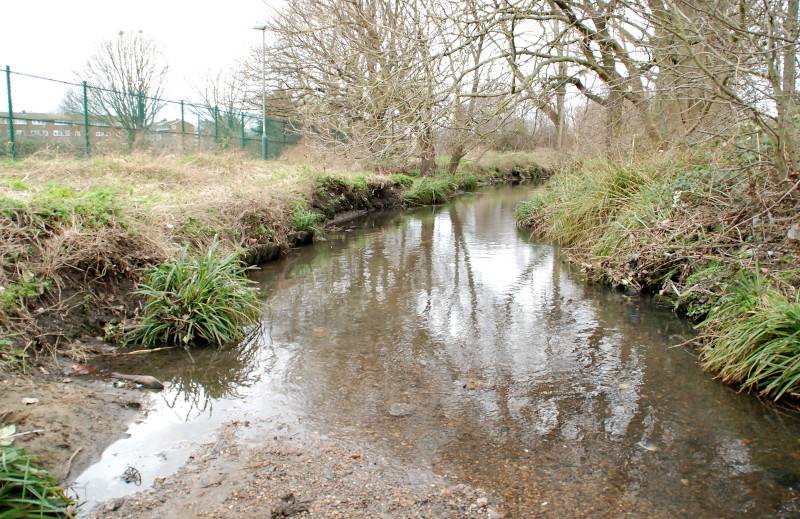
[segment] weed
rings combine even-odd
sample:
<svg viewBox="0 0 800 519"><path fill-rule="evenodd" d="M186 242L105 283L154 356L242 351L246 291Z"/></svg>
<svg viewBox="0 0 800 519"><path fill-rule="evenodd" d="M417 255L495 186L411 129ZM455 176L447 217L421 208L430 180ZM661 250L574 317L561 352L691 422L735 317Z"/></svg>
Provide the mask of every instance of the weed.
<svg viewBox="0 0 800 519"><path fill-rule="evenodd" d="M478 177L474 173L469 173L460 178L460 187L467 191L473 191L477 189L480 182Z"/></svg>
<svg viewBox="0 0 800 519"><path fill-rule="evenodd" d="M407 175L401 174L391 174L390 177L395 186L411 186L414 182L414 178Z"/></svg>
<svg viewBox="0 0 800 519"><path fill-rule="evenodd" d="M0 515L4 518L71 518L75 516L72 510L72 500L65 495L52 474L35 466L32 457L22 449L10 446L2 446L0 450L0 502L2 502L2 511Z"/></svg>
<svg viewBox="0 0 800 519"><path fill-rule="evenodd" d="M542 190L534 193L530 199L521 203L516 207L515 214L515 219L524 226L532 226L533 220L537 218L548 204L553 200L553 192Z"/></svg>
<svg viewBox="0 0 800 519"><path fill-rule="evenodd" d="M27 361L27 356L25 351L16 348L11 340L5 337L0 338L0 363L8 367L11 371L15 371L23 373L28 373L31 368ZM8 332L4 330L0 329L0 333L8 337Z"/></svg>
<svg viewBox="0 0 800 519"><path fill-rule="evenodd" d="M216 227L206 219L202 219L194 215L187 215L179 228L179 233L189 239L206 238L211 238L220 233L220 229Z"/></svg>
<svg viewBox="0 0 800 519"><path fill-rule="evenodd" d="M0 181L0 186L6 186L10 189L14 191L32 191L32 187L29 183L24 180L12 177L8 177Z"/></svg>
<svg viewBox="0 0 800 519"><path fill-rule="evenodd" d="M39 217L51 225L58 224L69 224L75 219L80 220L85 227L95 228L105 226L110 224L118 214L115 204L115 191L106 188L82 193L78 193L67 187L53 184L49 186L47 190L37 195L30 204L31 210Z"/></svg>
<svg viewBox="0 0 800 519"><path fill-rule="evenodd" d="M46 289L50 287L52 283L48 280L37 279L32 273L27 272L15 281L9 286L0 291L0 308L9 311L14 311L19 308L25 307L28 299L42 295Z"/></svg>
<svg viewBox="0 0 800 519"><path fill-rule="evenodd" d="M316 235L322 234L323 231L321 225L320 225L324 219L324 215L309 210L300 204L296 204L293 209L291 220L294 229L301 232L309 231Z"/></svg>
<svg viewBox="0 0 800 519"><path fill-rule="evenodd" d="M220 255L217 251L219 243L216 238L203 255L192 255L185 249L176 257L157 267L149 269L145 274L145 279L135 293L144 298L145 302L141 318L130 328L125 341L148 345L181 343L188 346L196 341L220 345L240 341L244 335L243 327L257 321L261 312L259 293L245 275L248 268L241 265L237 254Z"/></svg>

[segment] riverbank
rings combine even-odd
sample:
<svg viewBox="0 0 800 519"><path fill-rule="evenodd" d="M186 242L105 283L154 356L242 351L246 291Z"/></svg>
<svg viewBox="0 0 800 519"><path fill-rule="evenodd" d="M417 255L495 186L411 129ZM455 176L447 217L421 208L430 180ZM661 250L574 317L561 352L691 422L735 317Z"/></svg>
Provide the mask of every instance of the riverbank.
<svg viewBox="0 0 800 519"><path fill-rule="evenodd" d="M633 162L615 163L597 160L575 164L554 177L549 187L518 207L517 216L520 226L530 229L532 233L565 246L569 259L581 269L589 281L603 283L632 294L651 293L659 304L667 305L696 319L701 333L697 341L702 366L721 379L765 399L795 403L800 395L800 334L800 258L798 244L800 237L798 178L778 179L770 172L734 162L730 157L713 157L700 153L693 155L661 155Z"/></svg>
<svg viewBox="0 0 800 519"><path fill-rule="evenodd" d="M64 479L89 464L112 439L122 434L139 404L134 393L79 381L88 357L116 354L121 329L138 313L139 300L131 293L145 267L163 262L184 248L203 250L216 236L225 251L243 251L247 263L255 264L279 257L291 247L307 242L326 225L338 225L344 218L375 209L441 202L457 193L484 184L538 176L543 171L531 155L486 153L479 161L469 161L455 175L438 174L433 178L420 178L415 171L381 174L325 164L250 161L234 156L200 156L184 158L108 157L82 161L31 158L20 162L0 164L0 212L3 239L0 248L3 263L0 298L0 384L0 422L16 425L19 432L40 431L17 437L16 444L38 456L42 465Z"/></svg>

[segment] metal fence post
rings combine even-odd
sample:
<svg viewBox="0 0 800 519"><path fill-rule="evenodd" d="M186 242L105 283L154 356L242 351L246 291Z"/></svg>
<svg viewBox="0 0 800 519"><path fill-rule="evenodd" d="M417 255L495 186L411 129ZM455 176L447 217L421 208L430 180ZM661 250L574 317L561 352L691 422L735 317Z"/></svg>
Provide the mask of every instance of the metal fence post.
<svg viewBox="0 0 800 519"><path fill-rule="evenodd" d="M137 91L137 95L138 113L137 115L139 126L142 130L145 126L144 122L145 118L145 111L143 95L142 91Z"/></svg>
<svg viewBox="0 0 800 519"><path fill-rule="evenodd" d="M241 146L242 150L244 150L246 145L245 140L245 122L244 113L240 113L241 129Z"/></svg>
<svg viewBox="0 0 800 519"><path fill-rule="evenodd" d="M219 132L218 123L219 115L219 111L217 106L215 106L214 109L214 129L215 141L218 142L219 138Z"/></svg>
<svg viewBox="0 0 800 519"><path fill-rule="evenodd" d="M87 82L83 80L82 84L83 90L83 108L84 122L85 144L85 154L88 159L90 156L90 135L88 115L88 101Z"/></svg>
<svg viewBox="0 0 800 519"><path fill-rule="evenodd" d="M15 132L13 122L13 113L11 89L10 72L10 68L7 64L6 69L7 96L8 98L8 112L10 151L12 161L16 159L15 138Z"/></svg>
<svg viewBox="0 0 800 519"><path fill-rule="evenodd" d="M185 132L185 127L184 106L184 100L180 100L181 126L181 133L184 134Z"/></svg>
<svg viewBox="0 0 800 519"><path fill-rule="evenodd" d="M282 122L282 143L281 154L285 151L287 147L287 143L286 138L287 137L286 130L286 122L284 119Z"/></svg>

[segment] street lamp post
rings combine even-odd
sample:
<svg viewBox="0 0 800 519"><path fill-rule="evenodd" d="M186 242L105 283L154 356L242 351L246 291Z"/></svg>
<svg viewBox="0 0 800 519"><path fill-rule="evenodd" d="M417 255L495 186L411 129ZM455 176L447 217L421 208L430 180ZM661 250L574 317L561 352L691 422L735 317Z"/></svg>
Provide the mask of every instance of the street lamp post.
<svg viewBox="0 0 800 519"><path fill-rule="evenodd" d="M267 144L266 121L266 45L265 41L266 25L260 26L254 27L255 30L260 30L262 33L262 143L261 152L262 160L267 160Z"/></svg>

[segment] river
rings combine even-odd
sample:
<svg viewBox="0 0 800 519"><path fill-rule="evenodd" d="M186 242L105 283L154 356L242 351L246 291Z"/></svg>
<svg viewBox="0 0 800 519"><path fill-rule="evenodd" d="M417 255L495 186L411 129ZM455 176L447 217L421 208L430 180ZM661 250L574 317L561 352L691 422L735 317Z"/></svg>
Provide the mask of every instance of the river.
<svg viewBox="0 0 800 519"><path fill-rule="evenodd" d="M582 283L580 275L564 265L556 247L531 241L513 225L515 204L529 196L531 186L500 186L465 196L447 205L371 215L252 273L265 290L267 310L262 329L249 342L226 351L194 350L191 359L182 350L120 361L111 370L146 372L167 382L167 388L153 398L149 413L75 482L90 502L138 491L118 478L128 464L141 470L144 486L180 467L190 449L210 440L219 425L229 420L311 422L329 432L372 444L397 459L486 489L503 500L502 510L510 517L800 517L800 420L797 415L775 410L714 380L698 369L693 352L672 346L693 337L691 324L645 299Z"/></svg>

